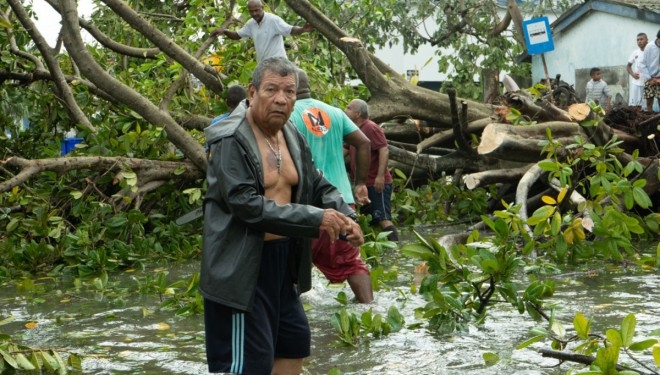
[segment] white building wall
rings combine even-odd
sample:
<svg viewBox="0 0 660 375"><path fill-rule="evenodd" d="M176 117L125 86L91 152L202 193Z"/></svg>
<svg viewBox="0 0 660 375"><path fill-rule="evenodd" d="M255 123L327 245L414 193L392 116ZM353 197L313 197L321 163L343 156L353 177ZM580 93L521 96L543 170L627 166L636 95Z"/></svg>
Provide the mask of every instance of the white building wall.
<svg viewBox="0 0 660 375"><path fill-rule="evenodd" d="M582 77L583 71L577 72L581 75L576 78L576 71L582 69L589 69L593 67L626 67L628 57L636 47L636 37L638 33L644 32L649 36L649 40L653 41L660 25L592 10L592 13L584 16L557 35L553 35L555 50L545 54L545 58L549 75L553 79L557 73L562 75L562 80L574 85L578 83L577 90L582 92L581 83L588 81L589 77ZM539 82L545 75L540 55L534 55L532 59L532 78L534 82Z"/></svg>

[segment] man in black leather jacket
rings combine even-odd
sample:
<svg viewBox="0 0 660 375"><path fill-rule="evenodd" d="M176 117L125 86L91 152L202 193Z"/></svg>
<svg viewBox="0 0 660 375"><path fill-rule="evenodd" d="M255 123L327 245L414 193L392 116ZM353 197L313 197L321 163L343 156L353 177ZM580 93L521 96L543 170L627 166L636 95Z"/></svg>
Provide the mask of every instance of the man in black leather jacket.
<svg viewBox="0 0 660 375"><path fill-rule="evenodd" d="M342 235L357 246L364 241L358 224L349 218L355 213L343 200L335 187L326 180L313 164L310 149L303 137L288 120L295 102L297 82L296 67L285 58L271 58L258 64L248 90L249 106L244 102L227 118L216 126L207 128L206 138L210 146L209 168L207 174L208 189L204 204L204 238L199 292L204 296L207 357L210 372L262 374L299 374L302 370L302 359L310 354L309 326L297 293L307 291L311 286L311 239L319 236L320 230L327 230L336 241Z"/></svg>

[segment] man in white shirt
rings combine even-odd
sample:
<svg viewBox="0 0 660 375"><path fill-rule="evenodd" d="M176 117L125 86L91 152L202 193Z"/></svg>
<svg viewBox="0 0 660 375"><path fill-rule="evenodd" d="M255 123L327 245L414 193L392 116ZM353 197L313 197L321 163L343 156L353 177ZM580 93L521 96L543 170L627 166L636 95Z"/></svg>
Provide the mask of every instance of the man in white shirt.
<svg viewBox="0 0 660 375"><path fill-rule="evenodd" d="M640 76L638 63L645 48L648 43L648 39L646 33L639 33L637 36L637 44L638 48L633 51L629 59L628 58L627 70L632 79L629 88L629 106L635 106L642 107L644 101L643 97L644 83L644 79Z"/></svg>
<svg viewBox="0 0 660 375"><path fill-rule="evenodd" d="M658 104L660 106L660 30L659 30L653 43L649 43L644 50L644 52L640 57L638 65L641 78L643 78L645 82L644 93L646 100L647 111L651 112L653 108L653 104L654 98L657 98Z"/></svg>
<svg viewBox="0 0 660 375"><path fill-rule="evenodd" d="M263 5L260 0L250 0L247 5L251 18L239 31L233 31L222 28L218 28L212 32L213 37L222 34L233 40L251 37L254 42L258 63L272 57L282 57L287 58L284 46L283 36L295 36L313 30L312 24L306 23L303 27L296 26L292 26L288 24L278 16L273 14L264 12Z"/></svg>

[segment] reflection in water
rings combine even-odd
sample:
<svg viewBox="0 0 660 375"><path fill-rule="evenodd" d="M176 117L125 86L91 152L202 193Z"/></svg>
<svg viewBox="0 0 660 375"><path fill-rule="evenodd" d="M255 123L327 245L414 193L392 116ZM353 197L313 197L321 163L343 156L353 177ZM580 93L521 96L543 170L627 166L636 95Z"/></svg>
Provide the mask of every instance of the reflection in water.
<svg viewBox="0 0 660 375"><path fill-rule="evenodd" d="M48 293L41 295L25 294L12 287L0 287L0 318L13 317L14 321L0 327L0 332L12 335L15 342L37 348L60 348L82 354L85 374L206 374L202 317L175 318L172 311L158 311L159 299L131 294L122 303L106 296L88 295L87 299L69 300L57 295L57 291L69 288L62 285L54 285L50 281L43 281ZM352 296L347 286L328 286L320 273L314 272L314 289L304 295L303 302L311 307L308 314L312 331L313 356L306 362L306 371L311 374L326 374L335 366L344 374L527 374L565 374L572 364L564 364L559 368L548 368L557 364L556 360L542 358L534 349L545 347L543 343L537 343L523 350L514 350L517 345L529 338L529 328L545 324L531 321L527 315L520 315L507 304L493 306L484 325L470 328L468 333L446 336L431 335L423 326L411 330L405 329L382 338L367 340L356 348L336 347L335 334L329 319L342 306L334 300L340 290ZM554 301L560 321L569 329L576 311L582 312L587 318L593 318L592 331L602 333L608 328L616 328L627 314L635 312L637 320L637 339L648 338L651 331L658 328L660 301L655 297L660 286L659 273L633 274L619 270L605 272L593 278L575 274L569 278L558 277ZM398 282L390 290L375 292L376 302L370 306L351 304L346 308L356 313L370 308L384 316L390 306L396 306L406 319L406 326L418 322L414 316L414 309L424 305L423 299L410 293L413 265L400 266ZM188 265L173 267L170 271L170 280L189 276L198 269L198 261L191 261ZM487 352L496 353L501 360L493 367L486 367L482 355ZM136 287L127 275L117 275L120 284L132 290ZM37 328L27 329L25 324L36 321ZM649 361L650 356L638 356Z"/></svg>

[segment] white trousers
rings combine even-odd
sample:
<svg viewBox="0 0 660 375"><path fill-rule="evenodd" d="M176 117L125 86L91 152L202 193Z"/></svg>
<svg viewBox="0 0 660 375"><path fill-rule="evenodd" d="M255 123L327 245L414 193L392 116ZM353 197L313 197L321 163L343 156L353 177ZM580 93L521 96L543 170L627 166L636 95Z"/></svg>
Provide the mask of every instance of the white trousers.
<svg viewBox="0 0 660 375"><path fill-rule="evenodd" d="M633 84L629 84L629 106L641 106L645 109L646 103L643 94L644 86L640 86Z"/></svg>

